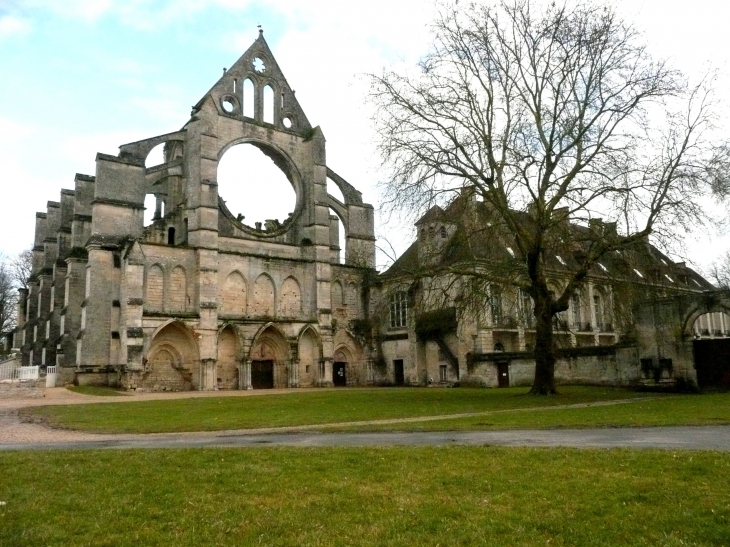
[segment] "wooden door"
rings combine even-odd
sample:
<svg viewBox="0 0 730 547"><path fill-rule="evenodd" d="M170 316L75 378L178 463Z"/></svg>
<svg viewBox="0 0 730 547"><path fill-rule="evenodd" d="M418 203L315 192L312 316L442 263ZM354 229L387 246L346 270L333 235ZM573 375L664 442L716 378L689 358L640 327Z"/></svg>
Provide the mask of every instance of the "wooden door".
<svg viewBox="0 0 730 547"><path fill-rule="evenodd" d="M404 365L402 359L398 359L393 361L394 365L394 374L395 384L399 386L404 385Z"/></svg>
<svg viewBox="0 0 730 547"><path fill-rule="evenodd" d="M509 387L509 364L507 361L497 362L498 376L498 387L503 388Z"/></svg>

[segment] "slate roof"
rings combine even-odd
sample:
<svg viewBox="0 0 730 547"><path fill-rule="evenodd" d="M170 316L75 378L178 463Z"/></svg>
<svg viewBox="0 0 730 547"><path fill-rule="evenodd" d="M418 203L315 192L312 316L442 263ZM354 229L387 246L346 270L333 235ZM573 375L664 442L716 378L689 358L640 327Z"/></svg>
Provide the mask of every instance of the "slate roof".
<svg viewBox="0 0 730 547"><path fill-rule="evenodd" d="M483 202L475 202L461 196L454 200L444 209L438 206L431 207L416 223L416 227L431 223L440 223L456 225L456 232L445 245L435 263L443 266L475 259L487 259L497 261L511 259L509 233L498 228L496 217ZM661 284L671 288L696 291L715 289L712 284L683 263L676 263L648 242L639 242L634 247L606 253L590 272L593 276L610 278L615 281L655 284ZM572 247L558 253L552 252L546 256L546 266L558 275L561 270L566 272L578 268L578 260L586 246L596 239L596 232L585 226L569 224ZM415 275L422 266L419 261L419 244L418 239L382 274L384 278ZM467 204L471 205L468 214L473 215L471 226L484 227L483 237L472 229L468 233L460 219L466 212ZM523 223L534 222L529 215L517 213ZM605 224L609 231L612 225Z"/></svg>

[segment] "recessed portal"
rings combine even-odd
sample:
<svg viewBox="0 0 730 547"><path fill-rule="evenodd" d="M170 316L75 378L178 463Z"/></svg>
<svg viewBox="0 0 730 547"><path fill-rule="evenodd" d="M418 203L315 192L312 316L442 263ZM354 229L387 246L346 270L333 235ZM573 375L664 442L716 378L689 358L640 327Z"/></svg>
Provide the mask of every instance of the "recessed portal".
<svg viewBox="0 0 730 547"><path fill-rule="evenodd" d="M277 230L285 223L296 207L296 193L284 172L256 146L249 144L240 144L229 149L220 160L217 177L219 194L230 212L238 221L247 226L264 232Z"/></svg>

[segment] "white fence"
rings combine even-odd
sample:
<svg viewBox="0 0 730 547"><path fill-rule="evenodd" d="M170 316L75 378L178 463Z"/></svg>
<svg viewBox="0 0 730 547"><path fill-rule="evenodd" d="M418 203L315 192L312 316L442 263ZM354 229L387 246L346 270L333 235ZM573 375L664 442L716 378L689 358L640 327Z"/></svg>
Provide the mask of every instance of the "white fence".
<svg viewBox="0 0 730 547"><path fill-rule="evenodd" d="M40 377L39 366L20 367L14 364L7 364L5 365L0 365L0 381L19 381L36 380Z"/></svg>
<svg viewBox="0 0 730 547"><path fill-rule="evenodd" d="M16 379L17 375L15 371L19 368L16 362L14 361L11 363L0 365L0 381L12 380Z"/></svg>
<svg viewBox="0 0 730 547"><path fill-rule="evenodd" d="M56 387L57 370L56 366L48 366L46 370L46 388L52 388Z"/></svg>

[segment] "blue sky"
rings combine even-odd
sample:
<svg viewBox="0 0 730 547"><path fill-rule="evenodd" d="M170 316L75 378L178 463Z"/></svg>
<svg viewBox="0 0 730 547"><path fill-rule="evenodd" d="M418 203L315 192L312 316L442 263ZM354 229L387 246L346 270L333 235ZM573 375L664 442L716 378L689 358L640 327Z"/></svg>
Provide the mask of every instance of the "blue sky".
<svg viewBox="0 0 730 547"><path fill-rule="evenodd" d="M262 24L267 40L312 124L321 126L328 141L328 165L364 192L365 199L377 205L378 162L365 97L368 87L365 75L388 65L413 66L428 44L427 24L434 10L428 0L372 0L368 2L217 0L146 1L142 0L0 0L0 252L14 253L31 246L35 211L44 211L47 200L57 200L61 188L72 188L75 172L94 174L95 152L116 153L118 145L176 130L187 121L191 108L257 37L257 24ZM710 63L727 71L730 41L725 28L730 9L725 2L703 0L688 1L619 1L619 9L645 31L652 53L668 58L691 76ZM717 236L710 250L690 241L691 261L704 265L730 243L730 236ZM719 96L730 96L727 76L718 81ZM395 243L400 248L411 235L406 226Z"/></svg>

